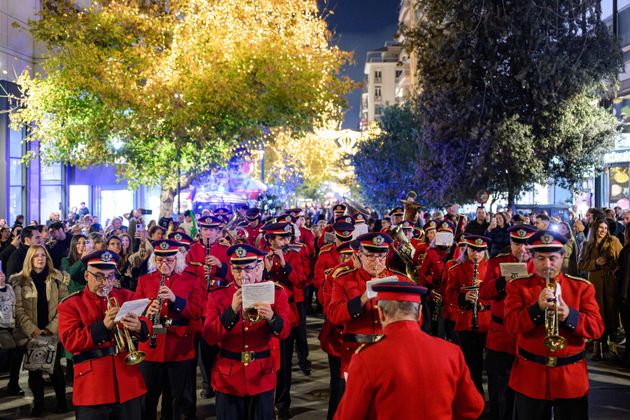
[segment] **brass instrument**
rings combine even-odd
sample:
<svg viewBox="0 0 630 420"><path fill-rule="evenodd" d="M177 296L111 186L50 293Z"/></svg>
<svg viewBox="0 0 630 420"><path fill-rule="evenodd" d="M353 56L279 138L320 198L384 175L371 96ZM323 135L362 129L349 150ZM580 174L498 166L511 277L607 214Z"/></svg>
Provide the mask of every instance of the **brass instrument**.
<svg viewBox="0 0 630 420"><path fill-rule="evenodd" d="M172 324L172 319L166 318L162 324L161 319L161 314L160 314L163 302L162 298L158 297L158 311L152 316L151 321L153 325L153 332L150 338L149 345L150 348L156 348L157 334L163 334L166 332L166 328L170 327ZM158 294L160 289L165 283L166 275L162 274L160 282L158 289Z"/></svg>
<svg viewBox="0 0 630 420"><path fill-rule="evenodd" d="M245 319L252 323L256 323L260 321L261 319L260 315L258 311L255 307L248 307L243 310L243 315L244 319Z"/></svg>
<svg viewBox="0 0 630 420"><path fill-rule="evenodd" d="M471 291L478 293L479 288L478 283L478 267L479 263L475 260L473 263L473 274L472 285L462 287L461 290L466 292ZM476 332L479 328L478 319L478 294L472 303L473 304L472 311L471 330Z"/></svg>
<svg viewBox="0 0 630 420"><path fill-rule="evenodd" d="M348 210L348 214L353 215L353 216L359 213L363 215L367 221L370 218L371 214L365 207L358 203L350 199L351 198L344 197L343 203Z"/></svg>
<svg viewBox="0 0 630 420"><path fill-rule="evenodd" d="M144 360L145 356L144 352L137 351L128 329L124 327L120 329L117 324L114 327L114 336L117 346L119 352L127 350L128 354L124 360L127 365L135 365L140 363ZM107 310L114 308L120 308L116 297L107 297Z"/></svg>
<svg viewBox="0 0 630 420"><path fill-rule="evenodd" d="M553 300L554 303L553 308L545 308L545 322L546 336L544 340L544 346L553 352L563 349L566 345L567 339L559 335L559 326L557 292L557 283L550 280L550 271L549 268L546 272L546 287L554 291L555 298Z"/></svg>
<svg viewBox="0 0 630 420"><path fill-rule="evenodd" d="M417 193L415 191L411 191L407 194L407 198L401 201L403 204L404 209L403 220L408 221L415 222L417 217L418 213L423 207L415 201L417 197Z"/></svg>
<svg viewBox="0 0 630 420"><path fill-rule="evenodd" d="M227 239L230 243L232 245L239 243L247 242L247 231L245 231L245 236L244 241L241 236L242 234L238 232L239 224L245 220L237 210L231 220L222 227L221 232L222 236Z"/></svg>
<svg viewBox="0 0 630 420"><path fill-rule="evenodd" d="M405 269L407 276L415 282L418 283L419 280L418 273L419 268L413 260L416 250L402 230L402 223L392 228L390 232L391 237L398 241L394 249L396 253L402 260L405 265Z"/></svg>

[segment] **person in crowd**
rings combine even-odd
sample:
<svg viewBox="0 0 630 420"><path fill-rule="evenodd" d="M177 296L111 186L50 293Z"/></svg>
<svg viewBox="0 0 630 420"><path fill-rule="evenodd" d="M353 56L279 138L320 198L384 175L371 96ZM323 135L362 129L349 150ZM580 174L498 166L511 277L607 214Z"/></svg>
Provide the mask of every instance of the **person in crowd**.
<svg viewBox="0 0 630 420"><path fill-rule="evenodd" d="M363 344L355 354L349 368L346 390L334 419L349 420L368 418L435 419L477 419L483 411L484 400L475 387L460 349L455 345L428 335L419 328L418 321L420 314L420 296L426 292L425 288L406 282L385 282L374 286L377 314L384 333L383 337L374 344ZM430 399L416 397L428 389L432 390Z"/></svg>
<svg viewBox="0 0 630 420"><path fill-rule="evenodd" d="M22 229L20 240L20 244L16 251L12 253L8 259L5 274L9 277L21 271L23 266L26 255L28 250L31 245L42 245L42 235L36 226L28 226Z"/></svg>
<svg viewBox="0 0 630 420"><path fill-rule="evenodd" d="M585 231L585 227L584 222L580 219L576 219L574 223L572 228L574 236L575 241L578 249L578 258L582 250L583 244L586 240Z"/></svg>
<svg viewBox="0 0 630 420"><path fill-rule="evenodd" d="M41 336L56 336L58 331L58 305L68 294L67 286L69 282L68 275L55 269L52 260L45 247L41 244L30 246L26 254L22 270L10 277L10 282L15 285L16 305L15 311L16 317L16 328L14 334L18 348L17 357L22 358L25 352L27 342L31 339ZM65 380L60 363L62 352L60 345L56 353L53 372L51 377L56 399L56 411L60 413L67 411L67 404L65 394ZM43 415L46 409L44 398L44 382L42 370L29 371L29 387L33 394L34 402L30 415L35 418ZM14 389L20 388L17 384L10 382L8 387ZM20 363L16 363L18 371Z"/></svg>
<svg viewBox="0 0 630 420"><path fill-rule="evenodd" d="M466 225L465 232L469 234L481 236L485 235L486 232L490 224L487 220L486 221L487 217L485 209L482 205L476 208L476 218Z"/></svg>
<svg viewBox="0 0 630 420"><path fill-rule="evenodd" d="M509 220L505 213L499 212L493 217L489 226L486 232L486 237L490 238L492 242L491 248L489 252L491 257L493 257L497 255L510 245L510 236L508 231L509 227Z"/></svg>
<svg viewBox="0 0 630 420"><path fill-rule="evenodd" d="M0 228L0 253L5 249L11 244L11 230L8 226L4 226Z"/></svg>
<svg viewBox="0 0 630 420"><path fill-rule="evenodd" d="M630 331L630 222L625 224L625 237L624 246L619 255L618 264L618 269L616 273L618 284L618 291L619 303L620 319L625 332ZM621 365L626 368L630 368L630 351L627 346L621 361ZM624 220L625 218L626 212L624 212Z"/></svg>
<svg viewBox="0 0 630 420"><path fill-rule="evenodd" d="M588 419L588 401L589 383L586 362L584 358L585 340L600 338L605 329L595 296L596 292L592 284L583 279L564 275L561 271L565 241L565 237L553 231L538 231L526 240L533 260L534 274L507 283L507 294L504 311L506 331L516 334L518 355L512 367L509 385L515 392L516 415L520 419L550 419L563 420ZM559 329L547 328L550 323L557 324Z"/></svg>
<svg viewBox="0 0 630 420"><path fill-rule="evenodd" d="M90 214L90 210L86 207L86 203L85 202L81 202L77 214L82 217Z"/></svg>
<svg viewBox="0 0 630 420"><path fill-rule="evenodd" d="M66 228L64 223L60 221L56 221L48 226L48 232L50 240L48 241L47 246L49 252L53 262L54 267L57 269L61 269L61 261L63 257L67 256L70 248L70 245L73 234L66 232Z"/></svg>
<svg viewBox="0 0 630 420"><path fill-rule="evenodd" d="M540 230L547 230L551 222L550 218L545 212L535 215L535 221L534 223L536 227Z"/></svg>
<svg viewBox="0 0 630 420"><path fill-rule="evenodd" d="M558 221L551 226L555 231L564 236L566 240L561 271L565 274L573 276L579 276L578 263L579 253L577 244L573 236L570 226L565 221Z"/></svg>
<svg viewBox="0 0 630 420"><path fill-rule="evenodd" d="M616 295L617 291L616 278L614 273L618 266L618 256L623 247L617 238L609 233L609 223L604 219L596 219L589 229L589 235L579 258L578 269L588 272L588 279L594 286L596 300L605 326L604 334L594 343L593 360L602 360L607 349L609 338L612 345L611 350L616 353L616 343L619 320Z"/></svg>
<svg viewBox="0 0 630 420"><path fill-rule="evenodd" d="M15 327L15 312L16 298L14 290L11 285L7 283L5 274L0 270L0 362L3 366L7 366L7 361L14 361L18 359L15 354L17 350L15 341L13 336L13 332ZM4 395L11 396L21 396L25 394L21 389L18 384L14 382L11 387L5 387L3 390Z"/></svg>
<svg viewBox="0 0 630 420"><path fill-rule="evenodd" d="M24 226L25 222L25 218L24 215L17 215L13 224L13 226L18 226L16 225L23 226Z"/></svg>

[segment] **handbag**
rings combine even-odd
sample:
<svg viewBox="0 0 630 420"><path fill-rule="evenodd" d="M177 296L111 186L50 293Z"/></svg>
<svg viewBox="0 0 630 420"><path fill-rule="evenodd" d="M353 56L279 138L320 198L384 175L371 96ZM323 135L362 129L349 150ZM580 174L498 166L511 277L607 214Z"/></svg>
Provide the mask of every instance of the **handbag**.
<svg viewBox="0 0 630 420"><path fill-rule="evenodd" d="M0 328L0 350L8 350L16 348L16 344L12 334L11 330L7 328Z"/></svg>
<svg viewBox="0 0 630 420"><path fill-rule="evenodd" d="M43 371L52 374L54 368L56 355L57 352L58 336L54 335L35 337L28 341L23 367L27 370L32 371Z"/></svg>

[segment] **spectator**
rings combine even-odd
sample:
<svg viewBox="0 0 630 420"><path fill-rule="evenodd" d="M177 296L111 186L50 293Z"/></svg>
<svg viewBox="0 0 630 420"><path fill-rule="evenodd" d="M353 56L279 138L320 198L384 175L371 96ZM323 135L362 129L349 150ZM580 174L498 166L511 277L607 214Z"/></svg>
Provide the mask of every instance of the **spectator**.
<svg viewBox="0 0 630 420"><path fill-rule="evenodd" d="M48 229L49 236L52 240L47 245L53 264L56 269L61 269L61 262L62 258L68 255L72 238L72 234L67 234L65 230L65 226L63 222L58 221L51 224Z"/></svg>
<svg viewBox="0 0 630 420"><path fill-rule="evenodd" d="M509 226L508 223L507 214L499 212L493 217L485 235L493 240L490 250L490 256L493 257L500 253L504 248L510 244L510 237L508 231Z"/></svg>
<svg viewBox="0 0 630 420"><path fill-rule="evenodd" d="M8 226L3 226L1 227L0 228L0 253L8 246L10 245L11 241L11 228L10 230Z"/></svg>
<svg viewBox="0 0 630 420"><path fill-rule="evenodd" d="M7 284L5 275L0 270L0 364L7 367L7 360L15 360L16 358L14 354L15 350L15 342L13 336L13 332L15 325L15 306L16 300L15 293L11 285ZM4 395L23 395L23 391L17 385L17 388L4 388Z"/></svg>
<svg viewBox="0 0 630 420"><path fill-rule="evenodd" d="M24 262L28 249L32 245L42 245L42 236L37 227L33 226L27 226L22 230L20 238L20 245L11 255L8 259L5 273L9 279L12 275L22 271Z"/></svg>
<svg viewBox="0 0 630 420"><path fill-rule="evenodd" d="M15 220L13 224L15 226L17 225L22 226L24 225L24 221L25 217L22 215L18 215Z"/></svg>
<svg viewBox="0 0 630 420"><path fill-rule="evenodd" d="M69 272L70 267L80 260L85 253L86 250L87 236L83 234L77 234L72 237L70 244L69 251L67 256L62 258L61 263L61 270L65 272Z"/></svg>
<svg viewBox="0 0 630 420"><path fill-rule="evenodd" d="M56 211L53 211L49 213L49 218L46 222L46 227L48 227L52 224L57 222L61 222L61 216L60 212Z"/></svg>
<svg viewBox="0 0 630 420"><path fill-rule="evenodd" d="M16 305L16 328L14 333L18 350L18 354L21 358L25 351L25 347L29 339L43 335L44 336L57 335L57 304L68 295L67 285L69 280L68 275L57 270L53 266L51 258L43 245L34 245L28 249L22 271L12 276L10 280L15 285ZM57 403L57 412L67 412L67 405L65 393L65 381L60 362L63 353L59 344L54 364L54 370L51 377ZM30 413L31 417L38 417L45 412L43 371L29 371L29 387L33 393L34 405Z"/></svg>
<svg viewBox="0 0 630 420"><path fill-rule="evenodd" d="M486 212L483 206L478 206L476 212L476 218L472 221L467 224L465 232L469 234L484 236L490 224L486 219Z"/></svg>
<svg viewBox="0 0 630 420"><path fill-rule="evenodd" d="M78 210L78 215L81 216L85 216L90 214L90 212L88 208L86 206L85 202L81 202L80 204L80 208Z"/></svg>
<svg viewBox="0 0 630 420"><path fill-rule="evenodd" d="M538 230L548 230L548 228L550 224L550 220L549 216L543 213L542 213L535 215L535 221L534 225L536 226Z"/></svg>
<svg viewBox="0 0 630 420"><path fill-rule="evenodd" d="M578 264L578 268L583 271L588 271L588 279L595 287L596 298L605 326L605 331L601 339L594 343L593 360L602 360L604 355L608 338L615 342L619 321L616 296L617 290L614 272L618 265L618 255L623 247L617 238L609 233L607 221L603 218L595 220L590 229L588 238L583 247Z"/></svg>
<svg viewBox="0 0 630 420"><path fill-rule="evenodd" d="M577 244L573 236L570 226L565 221L561 221L552 226L552 230L555 230L566 238L567 242L564 246L563 263L561 269L561 273L573 276L579 276L579 272L577 264L578 263L579 251Z"/></svg>
<svg viewBox="0 0 630 420"><path fill-rule="evenodd" d="M574 236L578 249L578 255L582 254L581 253L583 244L586 239L585 234L585 227L584 222L580 219L576 219L573 225L573 230Z"/></svg>
<svg viewBox="0 0 630 420"><path fill-rule="evenodd" d="M88 232L91 233L98 233L102 235L104 234L104 232L102 226L98 223L93 223L89 228Z"/></svg>
<svg viewBox="0 0 630 420"><path fill-rule="evenodd" d="M615 211L612 209L606 209L605 212L607 221L609 225L609 230L610 234L619 237L619 235L623 235L624 226L621 222L617 221ZM624 242L621 240L619 241L622 243Z"/></svg>
<svg viewBox="0 0 630 420"><path fill-rule="evenodd" d="M619 268L616 273L618 284L619 307L622 326L626 332L630 331L630 224L626 223L625 226L625 231L624 246L619 255ZM626 344L626 348L621 363L623 367L627 369L630 368L630 350ZM624 211L624 220L626 217L627 211Z"/></svg>

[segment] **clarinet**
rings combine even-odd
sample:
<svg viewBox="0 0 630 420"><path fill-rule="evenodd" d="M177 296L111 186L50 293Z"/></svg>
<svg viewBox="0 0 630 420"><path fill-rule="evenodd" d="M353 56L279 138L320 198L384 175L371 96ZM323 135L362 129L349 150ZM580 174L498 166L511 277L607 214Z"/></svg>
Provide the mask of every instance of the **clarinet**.
<svg viewBox="0 0 630 420"><path fill-rule="evenodd" d="M158 310L153 316L151 320L153 326L159 325L160 323L162 303L162 299L158 295L157 299L159 304ZM150 338L149 345L150 348L156 348L157 334L156 329L154 329L153 333ZM158 288L158 293L159 290L165 283L166 276L163 273L161 276L160 284Z"/></svg>
<svg viewBox="0 0 630 420"><path fill-rule="evenodd" d="M209 292L212 285L211 274L210 276L211 267L207 264L208 270L205 277L207 286L207 289ZM206 260L210 255L210 244L208 239L206 242L205 253Z"/></svg>
<svg viewBox="0 0 630 420"><path fill-rule="evenodd" d="M472 320L471 329L476 332L479 328L478 321L478 294L473 303L472 314ZM473 278L472 287L476 286L477 282L478 272L478 263L475 259L473 267ZM476 290L478 291L478 287Z"/></svg>

